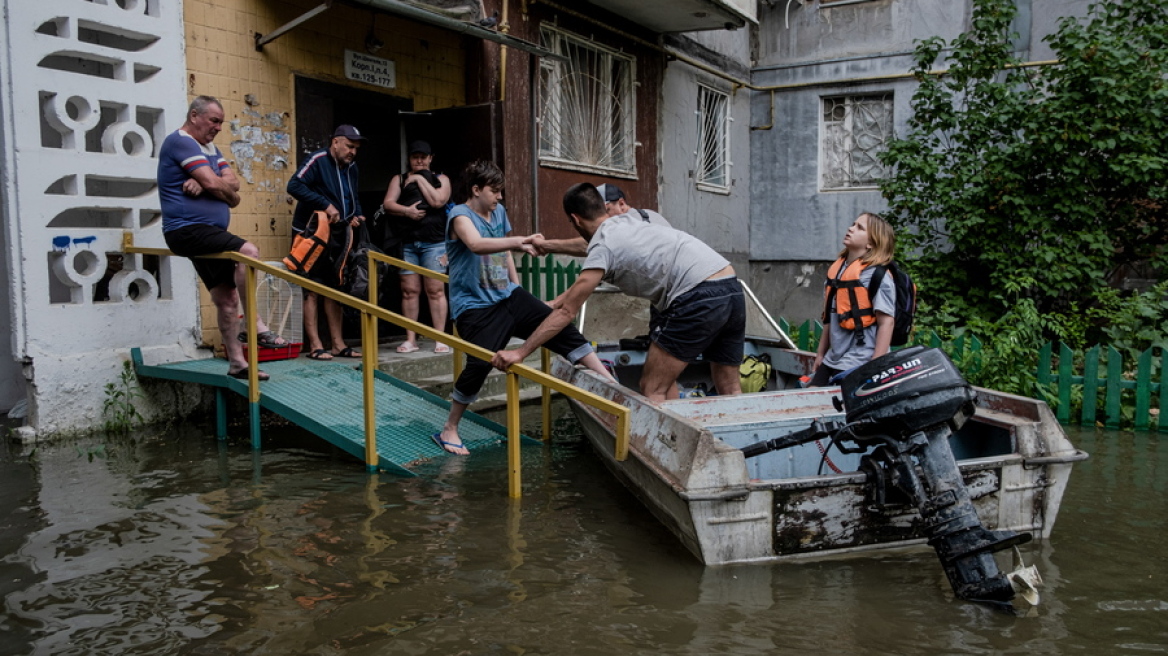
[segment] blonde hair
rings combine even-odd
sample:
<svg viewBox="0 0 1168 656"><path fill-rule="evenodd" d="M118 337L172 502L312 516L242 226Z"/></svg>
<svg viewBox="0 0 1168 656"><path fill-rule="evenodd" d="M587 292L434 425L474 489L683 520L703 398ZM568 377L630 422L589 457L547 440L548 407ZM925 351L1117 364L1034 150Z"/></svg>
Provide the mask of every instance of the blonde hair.
<svg viewBox="0 0 1168 656"><path fill-rule="evenodd" d="M856 219L867 217L867 230L870 248L860 259L865 266L875 265L886 265L893 261L895 250L895 234L890 224L879 215L869 212L863 212ZM837 258L847 259L848 252L846 247L838 253Z"/></svg>

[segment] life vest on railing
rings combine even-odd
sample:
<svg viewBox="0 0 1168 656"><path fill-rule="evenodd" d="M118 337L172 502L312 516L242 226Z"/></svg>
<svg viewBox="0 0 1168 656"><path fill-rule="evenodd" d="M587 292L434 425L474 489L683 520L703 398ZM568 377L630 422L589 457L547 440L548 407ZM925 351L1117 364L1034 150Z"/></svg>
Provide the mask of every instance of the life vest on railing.
<svg viewBox="0 0 1168 656"><path fill-rule="evenodd" d="M825 289L824 309L822 319L826 327L829 323L833 297L835 301L835 313L839 318L839 326L845 330L856 331L858 345L864 345L863 330L877 322L868 289L860 281L860 274L867 266L858 257L845 267L845 258L840 258L829 267Z"/></svg>
<svg viewBox="0 0 1168 656"><path fill-rule="evenodd" d="M289 255L283 258L283 262L289 270L301 275L307 274L328 246L330 235L330 225L325 211L316 211L310 218L304 230L294 236L293 244Z"/></svg>

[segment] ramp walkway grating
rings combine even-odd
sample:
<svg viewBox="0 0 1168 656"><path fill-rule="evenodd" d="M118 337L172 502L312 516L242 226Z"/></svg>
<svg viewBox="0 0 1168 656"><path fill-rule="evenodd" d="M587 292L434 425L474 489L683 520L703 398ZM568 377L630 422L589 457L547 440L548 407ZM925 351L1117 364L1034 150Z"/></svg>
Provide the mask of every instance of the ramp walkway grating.
<svg viewBox="0 0 1168 656"><path fill-rule="evenodd" d="M315 361L297 357L296 359L261 362L261 368L272 377L261 385L260 407L267 409L306 429L362 461L365 455L362 373L352 360ZM448 454L431 440L430 435L441 428L450 406L448 401L380 371L375 371L376 442L380 469L400 475L412 476L411 465L437 457L465 457ZM247 398L247 382L227 376L227 361L214 358L150 365L143 364L140 348L132 350L133 363L139 376L200 384L230 390ZM460 438L471 452L505 441L506 427L467 411L459 427ZM524 438L527 443L539 444L534 440Z"/></svg>

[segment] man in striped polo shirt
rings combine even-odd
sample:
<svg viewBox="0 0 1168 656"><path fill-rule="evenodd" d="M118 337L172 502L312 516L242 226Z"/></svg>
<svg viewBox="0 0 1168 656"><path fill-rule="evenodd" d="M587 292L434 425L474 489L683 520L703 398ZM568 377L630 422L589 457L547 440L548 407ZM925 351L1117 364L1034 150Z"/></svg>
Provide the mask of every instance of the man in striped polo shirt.
<svg viewBox="0 0 1168 656"><path fill-rule="evenodd" d="M196 256L232 251L257 259L261 254L256 246L227 231L230 220L230 209L240 204L240 183L224 157L212 141L222 128L224 111L219 101L211 96L199 96L191 103L184 125L165 139L159 151L158 184L163 220L163 234L168 247L177 255L191 258L196 271L207 287L217 311L218 324L229 365L228 375L240 379L248 378L247 365L240 340L240 300L238 289L246 284L246 267L231 260L200 258ZM257 337L260 345L270 347L286 346L288 342L273 332L257 317ZM260 381L269 378L265 372L259 372Z"/></svg>

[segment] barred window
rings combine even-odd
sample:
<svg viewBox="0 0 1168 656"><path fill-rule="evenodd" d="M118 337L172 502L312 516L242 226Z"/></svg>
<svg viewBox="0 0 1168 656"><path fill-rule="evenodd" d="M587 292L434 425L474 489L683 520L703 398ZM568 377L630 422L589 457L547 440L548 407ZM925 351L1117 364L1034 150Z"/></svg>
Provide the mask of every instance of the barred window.
<svg viewBox="0 0 1168 656"><path fill-rule="evenodd" d="M541 38L544 46L568 59L564 61L543 58L540 69L540 89L542 104L539 120L541 164L605 173L635 174L634 59L553 28L541 27Z"/></svg>
<svg viewBox="0 0 1168 656"><path fill-rule="evenodd" d="M697 185L713 187L719 190L729 189L729 149L728 128L729 118L728 111L729 95L700 85L698 90L697 128L698 132L696 179Z"/></svg>
<svg viewBox="0 0 1168 656"><path fill-rule="evenodd" d="M893 122L892 118L893 96L889 94L822 98L821 153L821 189L873 188L884 175L885 171L878 158L893 136Z"/></svg>

